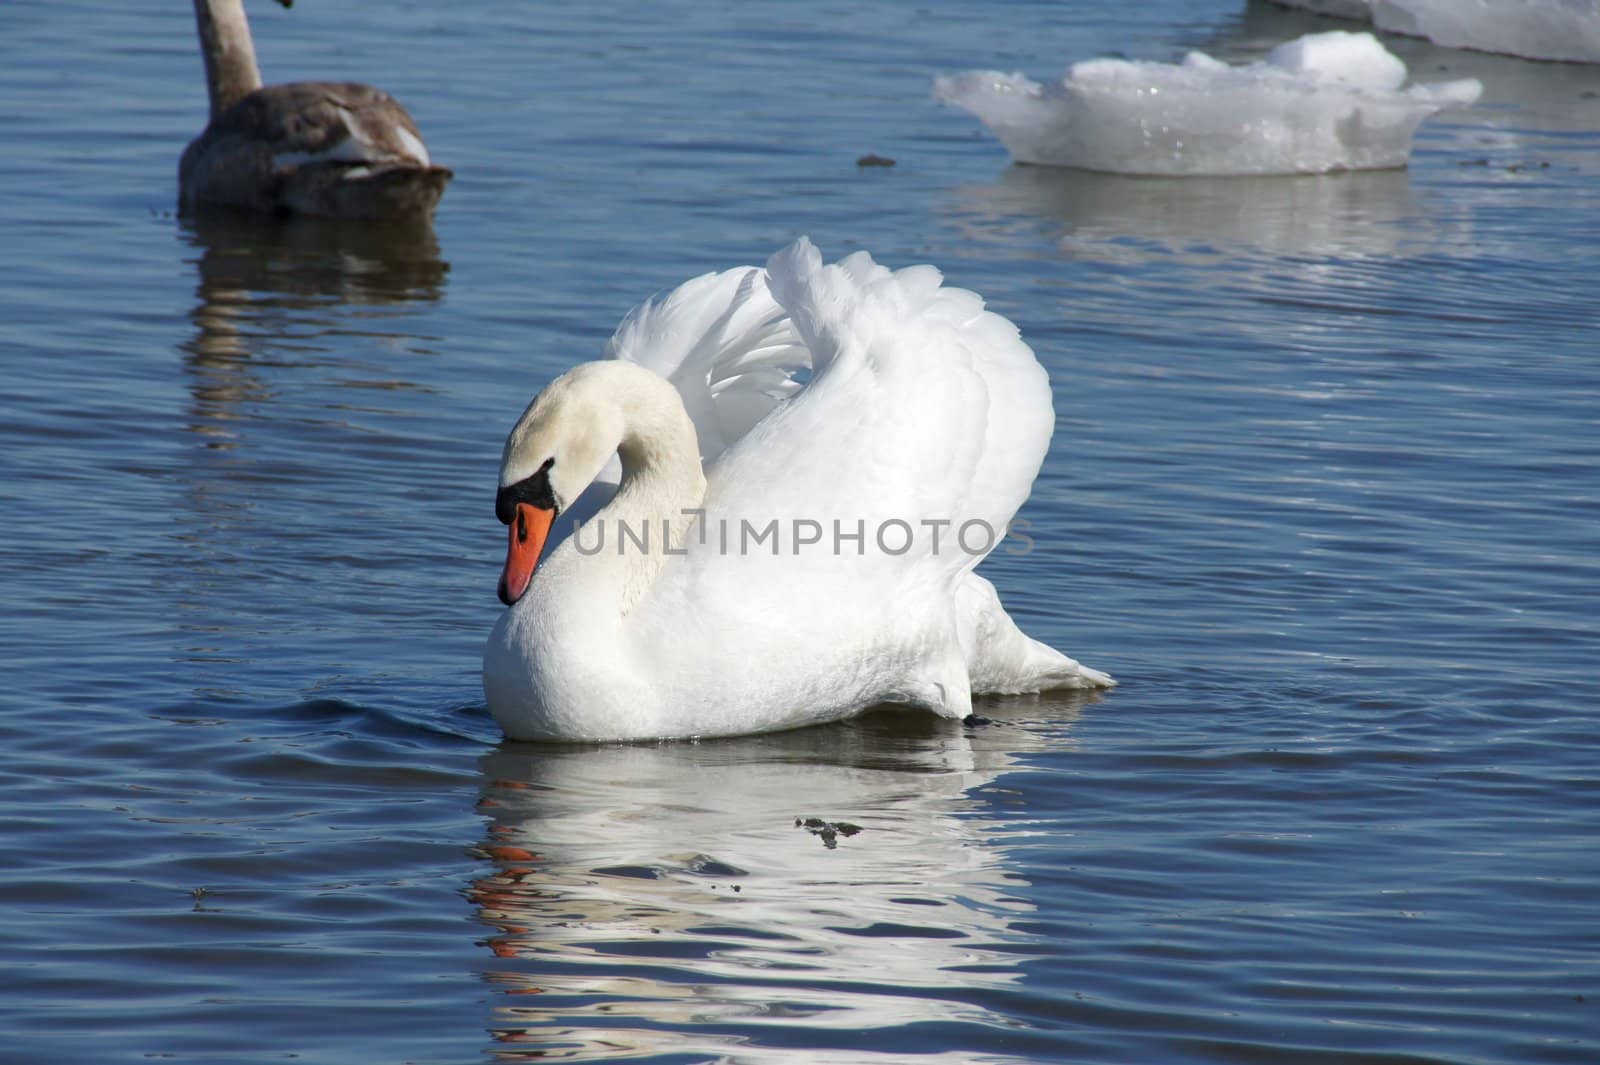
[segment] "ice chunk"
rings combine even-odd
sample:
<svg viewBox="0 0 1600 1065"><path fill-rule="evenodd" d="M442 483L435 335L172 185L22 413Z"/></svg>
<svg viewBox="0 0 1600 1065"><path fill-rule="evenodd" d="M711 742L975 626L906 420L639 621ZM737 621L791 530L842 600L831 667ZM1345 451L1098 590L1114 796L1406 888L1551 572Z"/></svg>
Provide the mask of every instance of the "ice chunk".
<svg viewBox="0 0 1600 1065"><path fill-rule="evenodd" d="M1440 45L1509 54L1527 58L1600 63L1600 0L1377 0L1373 5L1375 23L1384 30L1424 37Z"/></svg>
<svg viewBox="0 0 1600 1065"><path fill-rule="evenodd" d="M1414 132L1423 120L1444 108L1470 105L1481 93L1482 85L1473 79L1401 88L1407 68L1370 34L1336 31L1306 36L1279 46L1264 61L1234 67L1195 51L1178 65L1099 58L1074 64L1059 87L1046 88L1020 74L977 71L935 79L935 97L977 115L1018 161L1124 173L1159 175L1304 173L1401 167L1409 160Z"/></svg>
<svg viewBox="0 0 1600 1065"><path fill-rule="evenodd" d="M1405 83L1407 72L1405 63L1388 51L1371 34L1334 31L1307 35L1279 45L1272 49L1266 58L1267 64L1301 77L1383 92L1398 92Z"/></svg>
<svg viewBox="0 0 1600 1065"><path fill-rule="evenodd" d="M1600 0L1275 0L1280 4L1334 16L1372 21L1382 30L1426 38L1443 46L1499 53L1534 59L1600 63Z"/></svg>
<svg viewBox="0 0 1600 1065"><path fill-rule="evenodd" d="M1367 20L1371 18L1371 0L1273 0L1278 4L1305 10L1331 17Z"/></svg>

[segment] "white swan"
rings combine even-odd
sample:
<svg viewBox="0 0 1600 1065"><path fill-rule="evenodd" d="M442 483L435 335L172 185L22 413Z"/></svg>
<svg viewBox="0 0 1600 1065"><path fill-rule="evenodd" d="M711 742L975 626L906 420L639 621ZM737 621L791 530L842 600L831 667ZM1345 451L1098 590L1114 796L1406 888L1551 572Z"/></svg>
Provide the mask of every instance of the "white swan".
<svg viewBox="0 0 1600 1065"><path fill-rule="evenodd" d="M579 365L544 388L516 423L504 448L496 510L511 530L500 595L510 606L488 639L482 676L489 709L508 736L529 739L608 740L726 735L788 728L844 717L878 703L904 703L954 718L970 714L972 693L1111 686L1113 680L1023 635L1001 606L992 584L972 571L1026 499L1052 434L1054 418L1047 375L1011 324L966 290L946 288L931 265L890 272L861 251L829 267L804 238L759 267L706 275L632 311L611 341L610 360ZM598 493L615 492L590 522L539 561L554 522L599 478Z"/></svg>
<svg viewBox="0 0 1600 1065"><path fill-rule="evenodd" d="M388 92L358 83L298 82L263 87L242 0L194 0L199 38L206 69L210 106L209 125L186 147L179 164L179 207L185 214L216 207L270 214L375 219L428 216L434 210L453 171L433 164L411 115Z"/></svg>

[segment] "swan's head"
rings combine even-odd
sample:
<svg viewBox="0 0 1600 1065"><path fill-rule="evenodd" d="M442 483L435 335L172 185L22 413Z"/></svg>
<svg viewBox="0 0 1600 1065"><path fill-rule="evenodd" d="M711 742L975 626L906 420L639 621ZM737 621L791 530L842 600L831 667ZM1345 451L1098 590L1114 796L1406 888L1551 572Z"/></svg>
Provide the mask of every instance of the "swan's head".
<svg viewBox="0 0 1600 1065"><path fill-rule="evenodd" d="M589 363L573 369L547 386L532 402L512 430L504 447L496 503L496 517L509 527L508 553L498 591L501 601L510 606L526 592L557 514L579 497L617 451L624 429L623 411L616 400L614 374L605 363Z"/></svg>

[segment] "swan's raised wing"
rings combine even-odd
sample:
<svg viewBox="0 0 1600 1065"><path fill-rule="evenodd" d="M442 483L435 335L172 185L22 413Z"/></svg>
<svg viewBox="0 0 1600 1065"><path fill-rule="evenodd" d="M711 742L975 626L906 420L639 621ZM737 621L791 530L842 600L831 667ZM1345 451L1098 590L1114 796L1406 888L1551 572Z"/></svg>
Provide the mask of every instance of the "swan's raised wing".
<svg viewBox="0 0 1600 1065"><path fill-rule="evenodd" d="M663 572L634 619L642 648L671 648L657 666L670 669L683 656L715 654L731 632L751 659L772 673L775 691L801 691L822 707L834 689L928 707L956 717L968 712L973 680L990 690L1035 690L1044 684L1075 683L1077 664L1022 635L1001 608L991 587L970 571L995 546L1032 487L1054 429L1048 377L1010 321L986 310L975 293L943 286L940 272L926 265L891 272L860 252L829 266L804 239L772 257L764 273L766 287L809 354L812 378L711 462L699 536Z"/></svg>
<svg viewBox="0 0 1600 1065"><path fill-rule="evenodd" d="M981 298L967 290L943 287L940 271L925 265L890 271L861 251L831 266L803 239L772 257L765 272L768 287L810 355L813 375L809 383L736 442L709 471L708 510L725 509L741 518L818 521L829 534L836 519L850 532L864 522L868 550L885 570L918 565L952 576L972 568L997 540L1028 495L1053 433L1054 415L1047 375L1012 323L985 309ZM899 551L906 528L912 532L908 548Z"/></svg>
<svg viewBox="0 0 1600 1065"><path fill-rule="evenodd" d="M771 296L763 270L748 266L698 276L633 308L623 319L605 348L605 357L633 362L657 373L675 385L696 428L702 462L712 462L785 399L798 392L811 364L811 353L801 342L782 307ZM586 524L613 498L622 474L620 460L614 456L587 491L569 507L565 519L556 526L550 541L551 548L566 538L575 524Z"/></svg>
<svg viewBox="0 0 1600 1065"><path fill-rule="evenodd" d="M626 316L607 346L606 357L634 362L668 378L677 388L697 430L703 461L711 462L781 403L802 388L795 376L809 370L812 357L769 290L765 273L758 268L746 267L696 277L664 295L645 301Z"/></svg>

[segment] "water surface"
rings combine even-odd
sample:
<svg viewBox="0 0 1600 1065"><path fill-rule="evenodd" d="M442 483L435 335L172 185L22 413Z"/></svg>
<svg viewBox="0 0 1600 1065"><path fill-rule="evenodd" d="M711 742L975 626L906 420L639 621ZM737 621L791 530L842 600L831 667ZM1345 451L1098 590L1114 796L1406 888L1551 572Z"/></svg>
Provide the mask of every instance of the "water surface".
<svg viewBox="0 0 1600 1065"><path fill-rule="evenodd" d="M1421 77L1481 77L1484 103L1425 124L1409 171L1281 179L1163 181L1014 168L972 120L930 101L932 75L979 65L1049 77L1095 53L1170 60L1193 47L1238 60L1327 22L1257 4L517 4L253 5L258 51L269 79L340 76L382 83L411 105L436 157L459 173L431 230L175 220L175 160L205 111L189 11L65 0L0 9L0 223L8 253L0 263L0 584L3 969L0 1060L23 1062L905 1061L1579 1063L1600 1058L1599 773L1600 434L1594 281L1600 261L1600 68L1532 63L1391 41ZM1124 682L1104 699L997 699L969 726L893 712L807 732L698 744L558 749L499 742L477 679L502 544L491 495L502 434L539 384L600 348L630 305L691 275L762 258L803 232L834 257L865 246L892 266L930 260L1019 323L1053 376L1059 432L1028 508L1035 551L994 558L987 571L1028 630Z"/></svg>

